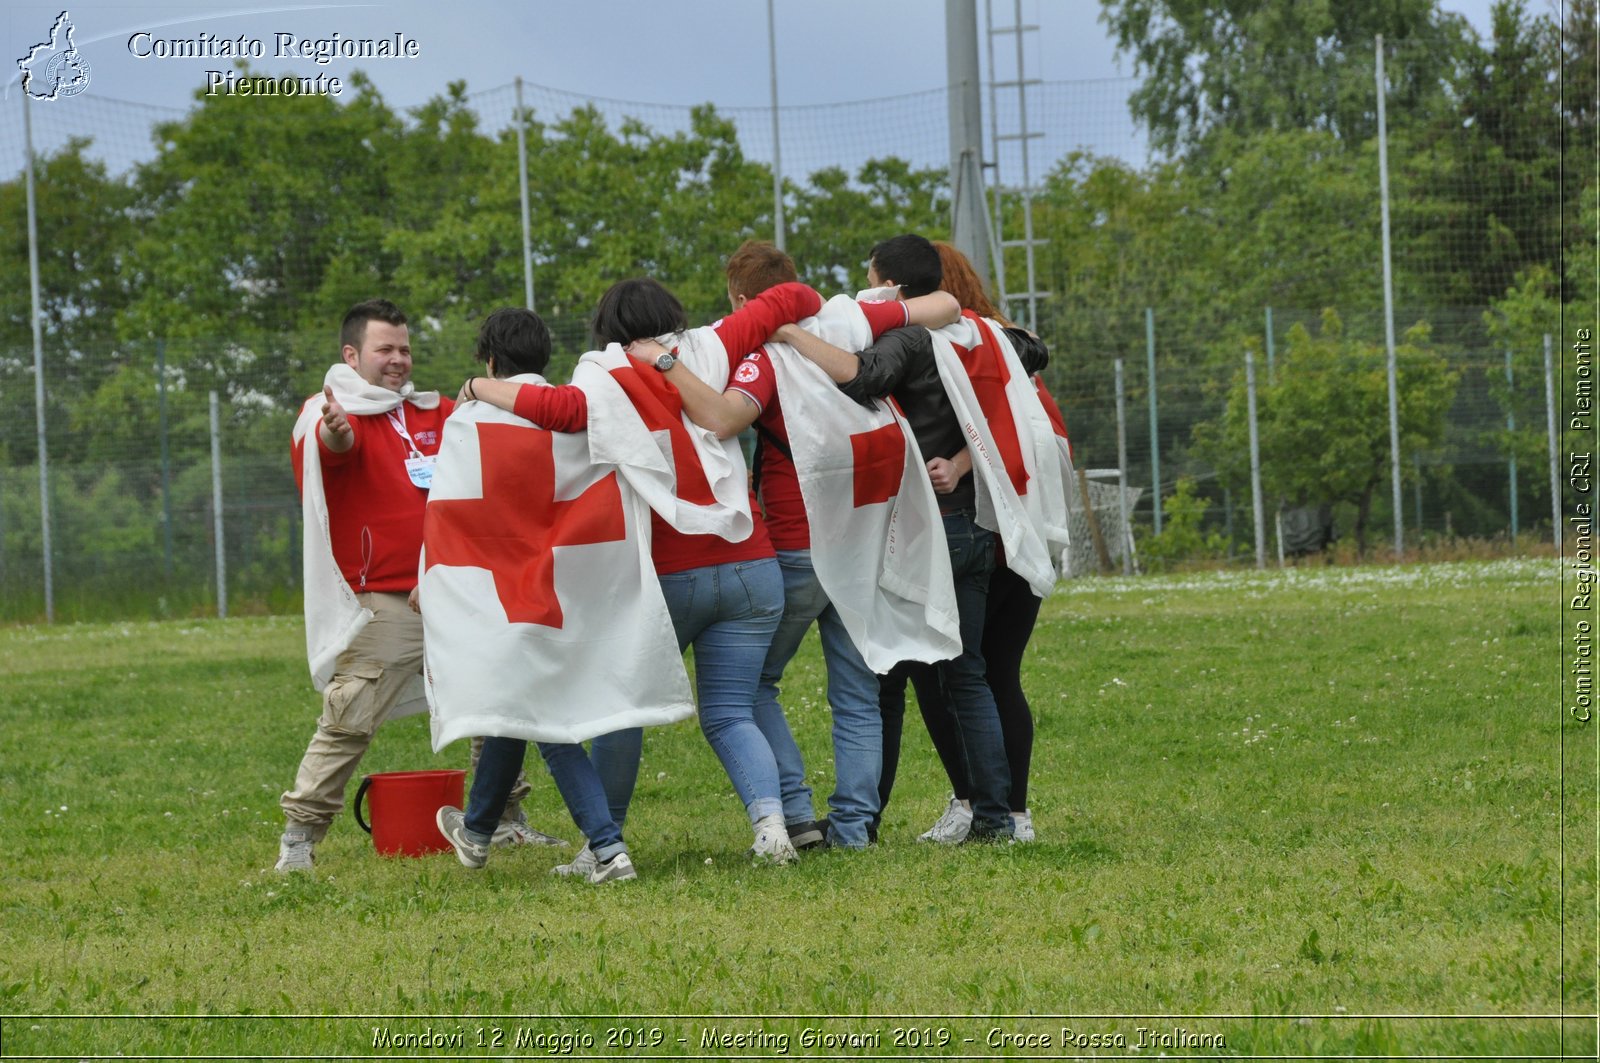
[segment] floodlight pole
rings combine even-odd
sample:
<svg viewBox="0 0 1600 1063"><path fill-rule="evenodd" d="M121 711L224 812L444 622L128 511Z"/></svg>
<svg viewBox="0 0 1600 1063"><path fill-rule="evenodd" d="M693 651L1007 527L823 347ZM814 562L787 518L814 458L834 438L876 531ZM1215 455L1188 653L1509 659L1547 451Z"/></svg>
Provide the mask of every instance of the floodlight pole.
<svg viewBox="0 0 1600 1063"><path fill-rule="evenodd" d="M31 320L35 378L35 403L41 513L40 517L45 615L46 623L54 623L52 543L43 356L42 351L42 316L38 254L37 216L34 171L34 151L31 133L31 107L25 85L21 93L24 117L26 149L26 197L31 299Z"/></svg>
<svg viewBox="0 0 1600 1063"><path fill-rule="evenodd" d="M982 127L981 88L977 38L976 0L946 0L946 27L950 137L951 150L952 244L968 258L982 285L988 287L990 243L982 173Z"/></svg>
<svg viewBox="0 0 1600 1063"><path fill-rule="evenodd" d="M518 152L523 254L524 260L525 304L530 311L535 310L531 240L530 198L529 193L525 125L526 115L523 103L523 79L519 76L515 79L516 109L516 128Z"/></svg>
<svg viewBox="0 0 1600 1063"><path fill-rule="evenodd" d="M772 119L773 163L773 189L775 245L781 251L786 250L786 238L782 183L783 177L781 158L779 105L776 48L774 0L768 0L767 5L769 48L770 88Z"/></svg>

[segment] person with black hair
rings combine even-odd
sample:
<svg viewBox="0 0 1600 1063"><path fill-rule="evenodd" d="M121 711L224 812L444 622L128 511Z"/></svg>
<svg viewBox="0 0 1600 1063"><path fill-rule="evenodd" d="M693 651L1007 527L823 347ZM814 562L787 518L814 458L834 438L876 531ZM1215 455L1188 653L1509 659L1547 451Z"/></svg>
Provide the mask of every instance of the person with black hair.
<svg viewBox="0 0 1600 1063"><path fill-rule="evenodd" d="M754 835L751 855L757 862L784 864L796 859L785 818L777 763L767 737L755 723L753 707L761 666L783 610L783 582L760 511L753 509L754 529L747 539L735 543L715 535L686 535L658 514L652 514L652 554L680 647L694 646L699 723L747 811ZM759 348L778 325L817 313L822 301L813 290L799 283L780 285L709 328L690 330L677 297L651 278L635 278L615 283L598 302L592 326L596 346L621 345L632 360L629 385L649 394L654 405L681 415L681 399L664 375L675 365L680 344L701 343L744 353ZM577 386L537 387L474 379L462 391L556 431L579 431L588 427L588 397ZM634 728L594 738L590 755L605 784L613 820L622 825L633 793L642 747L642 731ZM638 340L662 340L661 352L646 360L634 352ZM596 855L587 847L567 869L581 872Z"/></svg>
<svg viewBox="0 0 1600 1063"><path fill-rule="evenodd" d="M900 405L912 429L939 496L959 611L962 651L958 657L934 665L958 727L971 793L972 822L965 840L1011 839L1015 829L1009 806L1011 781L995 699L986 679L982 645L989 580L996 561L994 533L976 524L976 497L971 478L954 472L969 443L939 374L930 333L924 328L897 328L860 352L844 351L797 327L785 326L775 336L818 364L838 385L843 393L858 401L891 395ZM938 250L922 236L906 234L876 244L868 263L868 287L892 298L904 298L937 290L944 276Z"/></svg>
<svg viewBox="0 0 1600 1063"><path fill-rule="evenodd" d="M1016 842L1032 842L1036 838L1028 797L1034 730L1033 716L1021 682L1021 663L1042 603L1028 581L1005 564L997 563L989 580L982 645L986 679L996 702L1011 782L1009 803ZM879 790L881 808L887 808L896 777L905 709L905 690L908 679L914 685L922 718L953 790L946 808L930 829L919 835L919 840L953 845L963 840L972 825L971 790L960 734L935 667L919 662L903 662L881 678L879 707L883 718L884 754ZM999 324L1023 363L1041 368L1049 357L1038 337L1012 324L994 307L967 256L946 242L935 242L943 271L940 288L957 299L963 310ZM948 472L935 487L946 495L972 471L970 451L956 453Z"/></svg>
<svg viewBox="0 0 1600 1063"><path fill-rule="evenodd" d="M628 880L638 877L618 822L612 815L600 773L579 743L538 742L538 748L576 824L587 840L583 852L590 855L576 870L570 864L561 866L595 884ZM490 737L483 740L466 811L447 806L436 811L436 823L464 866L475 869L485 866L497 821L520 777L528 743L520 738ZM480 328L476 355L495 380L542 373L549 361L552 341L546 324L535 312L521 308L504 308L491 313ZM470 386L463 393L472 398Z"/></svg>

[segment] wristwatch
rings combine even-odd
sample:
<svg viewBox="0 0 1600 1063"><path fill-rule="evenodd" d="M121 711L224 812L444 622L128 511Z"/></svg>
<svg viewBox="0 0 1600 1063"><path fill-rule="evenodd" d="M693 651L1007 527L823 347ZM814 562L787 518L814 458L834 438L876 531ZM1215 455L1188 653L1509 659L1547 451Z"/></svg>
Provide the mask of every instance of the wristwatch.
<svg viewBox="0 0 1600 1063"><path fill-rule="evenodd" d="M671 369L678 362L678 355L674 352L665 352L657 356L653 364L656 370L663 373Z"/></svg>

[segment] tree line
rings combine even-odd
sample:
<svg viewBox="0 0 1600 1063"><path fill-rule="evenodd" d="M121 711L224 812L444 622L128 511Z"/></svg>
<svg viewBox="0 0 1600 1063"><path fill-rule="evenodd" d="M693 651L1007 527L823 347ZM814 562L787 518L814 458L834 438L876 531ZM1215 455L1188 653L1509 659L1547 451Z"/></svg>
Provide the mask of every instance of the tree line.
<svg viewBox="0 0 1600 1063"><path fill-rule="evenodd" d="M1033 201L1042 288L1039 329L1056 353L1051 378L1070 399L1102 398L1110 358L1142 359L1147 306L1161 315L1162 365L1219 369L1218 416L1163 421L1177 468L1216 468L1220 484L1242 491L1229 366L1267 346L1262 309L1284 307L1285 378L1379 355L1370 326L1382 304L1373 36L1385 35L1395 294L1408 357L1423 374L1410 446L1439 447L1448 439L1453 352L1512 347L1525 382L1536 378L1537 338L1563 306L1592 314L1595 217L1595 0L1569 3L1562 22L1517 0L1497 2L1487 39L1430 0L1379 0L1313 5L1250 0L1103 0L1102 16L1142 80L1128 104L1155 148L1146 165L1077 153L1055 160ZM475 326L490 309L523 300L521 216L515 131L484 129L461 82L402 115L360 74L340 102L324 97L198 97L183 118L153 128L155 156L125 173L109 173L81 139L35 162L51 460L83 467L72 489L82 499L108 489L96 469L115 456L153 454L152 427L162 421L172 469L205 462L205 393L225 395L230 447L289 475L283 453L290 417L336 354L331 331L348 304L381 292L412 314L423 382L449 385L469 372ZM711 320L727 308L720 263L741 240L772 234L771 170L743 155L734 123L709 105L695 108L687 130L665 133L630 119L611 125L592 107L525 122L536 299L568 359L586 349L586 316L602 290L621 276L651 274L675 289L694 320ZM947 174L890 157L785 181L787 244L805 279L827 293L861 285L864 254L874 240L904 230L949 235ZM21 173L0 185L0 459L5 551L27 541L23 471L35 458L26 205ZM1373 496L1287 475L1269 489L1290 502L1342 501L1368 514ZM1267 399L1262 417L1370 416L1369 402L1314 402L1310 385L1295 401ZM114 506L131 539L152 539L153 474L144 465L117 487L145 500L142 517ZM1108 465L1114 451L1104 410L1078 410L1084 445ZM1265 435L1269 465L1291 469L1313 443L1288 430ZM1495 445L1536 456L1542 419L1531 406ZM1485 530L1504 517L1504 494L1477 506ZM1009 232L1021 231L1018 196L1000 205ZM1511 388L1496 396L1509 409L1530 399Z"/></svg>

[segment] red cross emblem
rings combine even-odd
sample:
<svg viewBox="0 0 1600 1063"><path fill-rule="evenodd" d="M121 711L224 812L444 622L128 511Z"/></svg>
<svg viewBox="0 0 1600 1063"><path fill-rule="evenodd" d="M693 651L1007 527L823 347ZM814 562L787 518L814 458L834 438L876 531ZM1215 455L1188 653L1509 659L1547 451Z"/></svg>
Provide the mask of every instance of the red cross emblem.
<svg viewBox="0 0 1600 1063"><path fill-rule="evenodd" d="M561 628L564 620L554 581L554 547L616 542L626 538L625 518L615 471L593 484L572 500L555 500L556 481L551 432L513 425L480 423L476 427L482 465L483 499L433 499L426 508L424 534L427 568L437 565L481 567L492 572L498 597L510 622Z"/></svg>
<svg viewBox="0 0 1600 1063"><path fill-rule="evenodd" d="M890 423L874 430L850 436L854 464L853 503L856 508L888 501L897 495L905 470L905 438L898 423Z"/></svg>
<svg viewBox="0 0 1600 1063"><path fill-rule="evenodd" d="M1010 379L1010 372L1001 354L996 340L986 322L968 310L964 315L976 325L982 338L980 345L967 351L953 344L969 376L983 416L986 420L1007 473L1018 495L1025 495L1028 478L1015 422L1005 389Z"/></svg>

